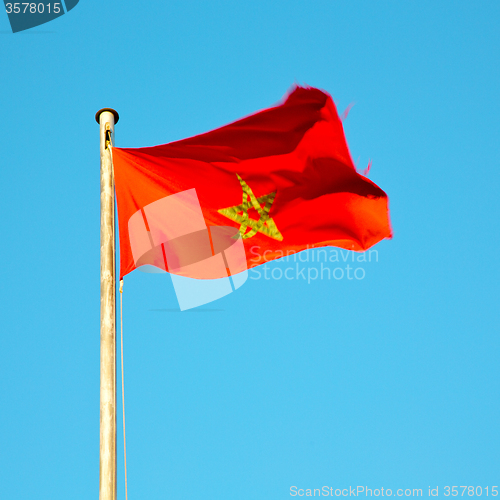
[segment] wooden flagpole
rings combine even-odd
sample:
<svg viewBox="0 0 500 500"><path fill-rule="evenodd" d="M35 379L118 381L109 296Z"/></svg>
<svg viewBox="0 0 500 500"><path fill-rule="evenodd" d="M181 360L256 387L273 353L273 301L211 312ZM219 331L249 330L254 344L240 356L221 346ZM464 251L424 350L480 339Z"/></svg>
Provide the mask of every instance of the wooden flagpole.
<svg viewBox="0 0 500 500"><path fill-rule="evenodd" d="M115 259L115 206L114 183L112 156L108 148L109 144L114 144L114 127L119 118L118 114L114 109L105 108L97 111L96 120L100 126L100 158L101 162L100 181L101 214L100 235L101 246L100 267L101 291L100 319L101 323L100 328L100 467L99 500L116 500L116 478L117 474L116 465L116 306L115 302L116 294Z"/></svg>

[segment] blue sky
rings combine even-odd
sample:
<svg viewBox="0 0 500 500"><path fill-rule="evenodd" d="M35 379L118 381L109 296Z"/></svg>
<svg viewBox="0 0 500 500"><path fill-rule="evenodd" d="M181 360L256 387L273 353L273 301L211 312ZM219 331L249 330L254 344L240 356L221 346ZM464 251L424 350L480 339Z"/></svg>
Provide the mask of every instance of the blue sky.
<svg viewBox="0 0 500 500"><path fill-rule="evenodd" d="M1 109L2 260L0 298L0 499L84 499L98 497L99 471L99 136L93 114L102 107L117 108L121 117L116 129L116 144L128 148L161 144L206 131L278 102L294 82L320 87L331 93L340 111L355 103L344 125L351 152L360 169L373 161L370 177L389 194L394 238L377 245L378 260L363 264L366 275L363 280L250 280L236 292L201 309L180 313L169 277L135 272L125 278L124 309L129 498L216 499L289 499L291 486L307 488L363 486L390 489L439 487L439 497L446 485L498 486L500 460L498 230L499 155L500 3L492 1L362 1L147 2L82 0L70 13L36 29L12 35L6 14L0 17ZM118 416L118 498L124 498L121 412ZM285 268L291 263L275 262L268 269Z"/></svg>

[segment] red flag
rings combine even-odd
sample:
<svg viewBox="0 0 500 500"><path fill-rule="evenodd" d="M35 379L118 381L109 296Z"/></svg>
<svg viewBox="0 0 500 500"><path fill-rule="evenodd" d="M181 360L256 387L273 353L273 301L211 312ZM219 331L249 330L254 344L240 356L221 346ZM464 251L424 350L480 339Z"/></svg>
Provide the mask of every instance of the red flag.
<svg viewBox="0 0 500 500"><path fill-rule="evenodd" d="M143 148L114 148L113 152L119 223L121 265L120 278L147 262L168 271L180 267L179 254L190 248L184 264L191 265L206 252L201 248L208 245L210 255L216 254L216 246L228 248L240 233L248 268L307 248L331 245L351 250L365 250L385 238L391 237L387 194L368 179L357 173L347 146L341 121L331 97L319 89L295 87L282 103L205 134L160 146ZM195 266L184 274L195 278L214 277L205 275ZM205 225L230 227L216 237L213 228L208 234ZM240 263L234 269L242 270Z"/></svg>

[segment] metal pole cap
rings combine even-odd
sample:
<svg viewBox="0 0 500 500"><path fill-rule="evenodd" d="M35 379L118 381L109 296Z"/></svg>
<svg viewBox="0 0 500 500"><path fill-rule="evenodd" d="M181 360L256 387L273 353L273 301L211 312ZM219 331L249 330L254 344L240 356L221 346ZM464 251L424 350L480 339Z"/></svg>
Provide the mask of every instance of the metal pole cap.
<svg viewBox="0 0 500 500"><path fill-rule="evenodd" d="M113 114L115 119L115 124L118 123L119 119L119 115L117 111L111 108L102 108L96 113L95 118L97 123L99 124L100 122L100 115L104 112L109 112Z"/></svg>

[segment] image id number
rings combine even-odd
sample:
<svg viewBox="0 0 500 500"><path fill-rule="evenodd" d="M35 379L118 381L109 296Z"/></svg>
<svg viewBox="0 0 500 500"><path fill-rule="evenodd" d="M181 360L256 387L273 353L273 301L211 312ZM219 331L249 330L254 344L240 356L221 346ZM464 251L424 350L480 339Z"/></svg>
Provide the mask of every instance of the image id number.
<svg viewBox="0 0 500 500"><path fill-rule="evenodd" d="M46 4L42 3L6 3L6 10L7 14L12 14L10 13L18 14L20 13L25 14L29 13L33 14L37 13L41 14L45 12L48 13L53 13L57 14L61 12L61 3L50 3Z"/></svg>
<svg viewBox="0 0 500 500"><path fill-rule="evenodd" d="M487 487L475 486L444 486L444 496L458 496L460 493L460 496L482 496L484 492L486 496L498 496L498 486Z"/></svg>

